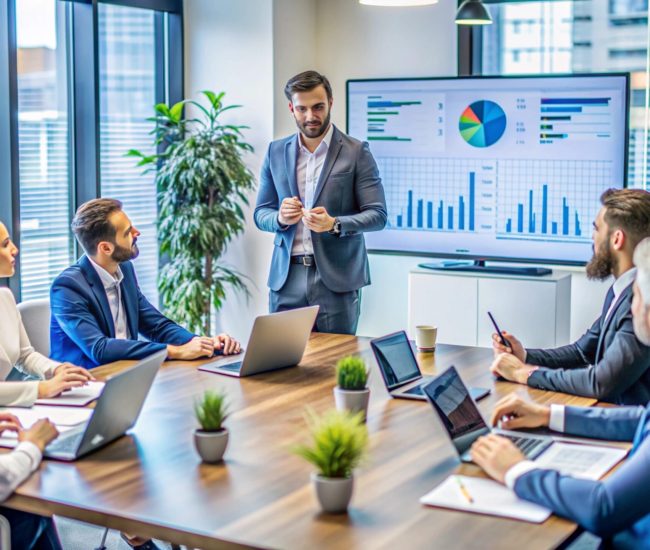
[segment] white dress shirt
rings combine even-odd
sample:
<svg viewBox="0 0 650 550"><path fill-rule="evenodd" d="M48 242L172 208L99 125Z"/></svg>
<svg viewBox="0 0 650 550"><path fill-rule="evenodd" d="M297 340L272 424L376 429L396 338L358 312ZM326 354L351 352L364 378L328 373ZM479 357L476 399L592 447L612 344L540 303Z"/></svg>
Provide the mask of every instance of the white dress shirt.
<svg viewBox="0 0 650 550"><path fill-rule="evenodd" d="M312 154L303 143L302 136L299 132L298 147L298 152L296 164L296 179L303 206L306 210L313 209L314 193L323 168L332 138L334 127L331 123L321 142ZM300 219L297 225L291 255L313 255L313 248L311 232Z"/></svg>
<svg viewBox="0 0 650 550"><path fill-rule="evenodd" d="M109 272L89 258L90 261L101 280L106 293L114 325L116 339L130 339L127 323L126 311L124 304L120 286L124 276L119 265L115 276L111 275Z"/></svg>
<svg viewBox="0 0 650 550"><path fill-rule="evenodd" d="M635 279L637 271L636 266L621 275L616 279L611 288L613 289L614 297L611 303L605 316L605 321L609 317L619 298L621 293L631 284L632 284Z"/></svg>
<svg viewBox="0 0 650 550"><path fill-rule="evenodd" d="M508 488L513 489L518 478L532 470L539 468L534 461L526 460L518 463L509 469L505 475L505 483ZM549 427L552 430L558 432L564 432L565 428L565 407L560 405L551 405Z"/></svg>
<svg viewBox="0 0 650 550"><path fill-rule="evenodd" d="M42 455L38 447L34 444L27 441L23 441L17 445L11 453L0 455L0 502L6 500L21 483L37 468L41 461Z"/></svg>
<svg viewBox="0 0 650 550"><path fill-rule="evenodd" d="M31 406L38 397L38 381L5 381L8 375L14 367L24 373L43 379L51 378L60 363L51 360L35 351L31 345L23 324L13 295L9 289L1 288L0 294L0 406Z"/></svg>

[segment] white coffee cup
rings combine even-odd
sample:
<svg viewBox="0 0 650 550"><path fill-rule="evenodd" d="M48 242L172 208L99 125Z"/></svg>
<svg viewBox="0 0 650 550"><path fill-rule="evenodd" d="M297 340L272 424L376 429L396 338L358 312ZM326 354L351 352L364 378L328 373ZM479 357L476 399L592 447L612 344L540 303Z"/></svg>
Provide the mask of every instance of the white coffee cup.
<svg viewBox="0 0 650 550"><path fill-rule="evenodd" d="M429 325L418 325L416 328L416 345L419 351L431 351L435 350L437 334L437 327Z"/></svg>

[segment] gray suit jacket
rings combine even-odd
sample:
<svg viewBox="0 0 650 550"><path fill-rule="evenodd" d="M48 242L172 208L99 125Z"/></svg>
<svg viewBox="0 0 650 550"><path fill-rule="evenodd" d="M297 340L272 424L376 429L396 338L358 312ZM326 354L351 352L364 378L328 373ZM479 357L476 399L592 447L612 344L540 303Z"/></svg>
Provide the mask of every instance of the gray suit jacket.
<svg viewBox="0 0 650 550"><path fill-rule="evenodd" d="M384 192L376 163L369 150L368 144L349 137L334 127L332 139L315 191L313 206L323 206L331 216L339 218L341 225L341 233L338 237L327 233L312 233L315 263L324 284L335 293L356 290L370 283L369 269L363 231L379 231L386 225L387 213ZM298 150L298 134L271 142L261 171L260 186L254 216L257 227L262 230L275 233L274 248L268 282L268 286L275 291L280 290L285 283L289 272L291 251L297 225L283 229L278 222L279 207L284 198L299 195L296 179L296 162Z"/></svg>
<svg viewBox="0 0 650 550"><path fill-rule="evenodd" d="M639 342L634 333L631 309L632 295L632 285L629 285L620 295L609 317L605 320L606 309L585 334L573 344L551 350L529 349L526 362L530 364L544 366L531 375L528 380L528 385L537 388L564 392L629 405L644 405L650 402L650 348Z"/></svg>

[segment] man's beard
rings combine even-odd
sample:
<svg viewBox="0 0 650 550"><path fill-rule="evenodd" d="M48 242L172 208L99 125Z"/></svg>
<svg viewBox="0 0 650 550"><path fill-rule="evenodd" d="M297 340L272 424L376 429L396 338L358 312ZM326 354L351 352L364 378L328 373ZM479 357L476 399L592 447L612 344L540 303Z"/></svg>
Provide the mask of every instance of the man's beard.
<svg viewBox="0 0 650 550"><path fill-rule="evenodd" d="M111 256L112 260L118 263L120 263L134 259L139 255L139 250L136 244L136 240L134 240L131 248L122 247L116 244L115 243L115 248Z"/></svg>
<svg viewBox="0 0 650 550"><path fill-rule="evenodd" d="M317 138L324 134L329 126L331 117L331 112L328 113L324 121L321 125L317 127L309 126L299 123L296 119L296 123L300 132L304 134L307 138Z"/></svg>
<svg viewBox="0 0 650 550"><path fill-rule="evenodd" d="M594 251L592 258L586 266L586 273L588 278L594 280L604 280L614 273L614 270L616 266L616 260L612 254L608 235L607 239L598 249Z"/></svg>

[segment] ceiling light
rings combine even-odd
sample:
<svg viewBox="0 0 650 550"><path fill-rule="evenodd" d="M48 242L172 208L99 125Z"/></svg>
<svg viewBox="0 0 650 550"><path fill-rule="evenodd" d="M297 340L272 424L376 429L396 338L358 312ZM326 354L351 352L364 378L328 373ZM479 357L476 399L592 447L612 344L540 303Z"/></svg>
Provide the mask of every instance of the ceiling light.
<svg viewBox="0 0 650 550"><path fill-rule="evenodd" d="M483 25L492 24L492 19L485 5L479 0L465 0L457 10L455 22L459 25Z"/></svg>
<svg viewBox="0 0 650 550"><path fill-rule="evenodd" d="M395 7L418 6L430 5L438 3L438 0L359 0L360 4L375 6Z"/></svg>

